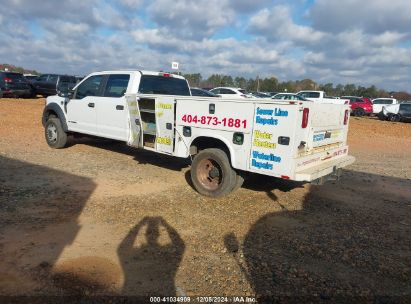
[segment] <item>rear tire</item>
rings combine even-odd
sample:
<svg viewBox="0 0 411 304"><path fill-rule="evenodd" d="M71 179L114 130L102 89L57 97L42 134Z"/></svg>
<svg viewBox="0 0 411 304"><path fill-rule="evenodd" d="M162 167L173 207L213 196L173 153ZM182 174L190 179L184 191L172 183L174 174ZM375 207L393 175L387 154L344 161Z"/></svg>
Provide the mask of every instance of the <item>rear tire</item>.
<svg viewBox="0 0 411 304"><path fill-rule="evenodd" d="M60 119L59 119L55 117L52 117L47 120L45 127L45 136L47 144L52 148L56 149L60 149L65 147L67 143L67 133L63 130L62 125Z"/></svg>
<svg viewBox="0 0 411 304"><path fill-rule="evenodd" d="M354 110L354 113L353 111L354 116L360 117L364 116L365 112L362 108L358 107Z"/></svg>
<svg viewBox="0 0 411 304"><path fill-rule="evenodd" d="M233 192L239 189L240 189L243 184L245 180L245 174L241 172L236 172L236 180L233 188L232 191Z"/></svg>
<svg viewBox="0 0 411 304"><path fill-rule="evenodd" d="M400 115L396 114L393 114L392 116L391 114L390 121L395 122L400 122L401 118Z"/></svg>
<svg viewBox="0 0 411 304"><path fill-rule="evenodd" d="M196 155L192 163L191 170L191 179L196 190L203 195L216 198L226 195L234 189L237 183L237 175L235 171L231 166L229 159L226 153L220 149L210 148L202 151Z"/></svg>

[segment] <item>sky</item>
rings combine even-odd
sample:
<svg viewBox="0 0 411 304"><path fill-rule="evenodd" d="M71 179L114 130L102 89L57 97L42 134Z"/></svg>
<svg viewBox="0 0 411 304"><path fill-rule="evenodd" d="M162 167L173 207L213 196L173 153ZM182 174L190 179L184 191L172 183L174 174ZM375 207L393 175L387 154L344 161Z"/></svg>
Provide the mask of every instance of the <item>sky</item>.
<svg viewBox="0 0 411 304"><path fill-rule="evenodd" d="M364 86L375 85L386 90L411 91L411 1L401 0L294 0L288 1L256 0L87 0L0 0L0 63L8 63L45 73L51 72L84 75L96 71L118 69L171 70L171 61L179 61L181 73L200 73L205 77L215 74L250 77L275 77L282 81L310 78L319 83L352 83Z"/></svg>

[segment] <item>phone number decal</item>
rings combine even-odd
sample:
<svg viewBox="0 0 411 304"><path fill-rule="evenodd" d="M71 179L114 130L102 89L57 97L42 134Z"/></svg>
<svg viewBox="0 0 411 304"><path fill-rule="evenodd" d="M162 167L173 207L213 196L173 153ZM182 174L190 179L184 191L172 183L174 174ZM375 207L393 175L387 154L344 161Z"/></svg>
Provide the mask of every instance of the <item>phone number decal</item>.
<svg viewBox="0 0 411 304"><path fill-rule="evenodd" d="M212 116L200 116L194 115L186 114L182 116L181 120L184 122L189 123L218 126L220 125L225 127L236 128L246 128L247 126L247 121L245 118L244 120L231 118L224 118L220 120L218 117Z"/></svg>

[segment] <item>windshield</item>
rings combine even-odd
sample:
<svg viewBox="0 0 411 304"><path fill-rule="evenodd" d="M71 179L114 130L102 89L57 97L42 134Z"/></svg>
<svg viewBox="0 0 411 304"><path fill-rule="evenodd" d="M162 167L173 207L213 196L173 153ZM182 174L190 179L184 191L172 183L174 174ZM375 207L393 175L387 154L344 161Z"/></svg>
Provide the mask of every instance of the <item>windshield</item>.
<svg viewBox="0 0 411 304"><path fill-rule="evenodd" d="M186 81L186 80L178 78L149 75L142 75L139 88L139 93L146 94L176 95L190 96L190 90Z"/></svg>
<svg viewBox="0 0 411 304"><path fill-rule="evenodd" d="M373 104L392 104L393 102L392 100L388 99L381 99L379 100L373 100Z"/></svg>
<svg viewBox="0 0 411 304"><path fill-rule="evenodd" d="M242 89L237 90L241 93L247 95L245 94L249 94L246 90Z"/></svg>
<svg viewBox="0 0 411 304"><path fill-rule="evenodd" d="M292 100L295 100L308 101L308 100L296 94L277 94L273 96L272 99Z"/></svg>
<svg viewBox="0 0 411 304"><path fill-rule="evenodd" d="M296 95L298 95L304 98L320 98L320 93L318 92L301 92Z"/></svg>

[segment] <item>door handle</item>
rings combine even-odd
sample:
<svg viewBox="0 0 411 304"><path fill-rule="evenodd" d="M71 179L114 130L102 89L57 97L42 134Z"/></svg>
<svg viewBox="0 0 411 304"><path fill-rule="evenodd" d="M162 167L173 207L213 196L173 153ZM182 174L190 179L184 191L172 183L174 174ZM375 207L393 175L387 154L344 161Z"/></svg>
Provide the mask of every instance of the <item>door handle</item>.
<svg viewBox="0 0 411 304"><path fill-rule="evenodd" d="M94 108L95 104L96 103L88 103L88 107Z"/></svg>
<svg viewBox="0 0 411 304"><path fill-rule="evenodd" d="M124 106L122 105L116 105L116 110L124 110Z"/></svg>

